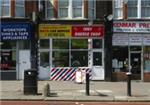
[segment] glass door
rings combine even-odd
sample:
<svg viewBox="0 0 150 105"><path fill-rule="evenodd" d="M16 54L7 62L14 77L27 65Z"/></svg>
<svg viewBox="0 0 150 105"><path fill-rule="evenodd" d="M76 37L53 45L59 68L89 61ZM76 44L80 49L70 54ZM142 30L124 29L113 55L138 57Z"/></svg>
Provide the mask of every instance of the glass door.
<svg viewBox="0 0 150 105"><path fill-rule="evenodd" d="M131 67L132 79L137 80L141 80L141 52L137 51L131 51L130 54L130 63Z"/></svg>
<svg viewBox="0 0 150 105"><path fill-rule="evenodd" d="M102 56L102 52L98 51L93 51L93 60L92 73L92 80L104 80L104 71L102 59L103 57Z"/></svg>

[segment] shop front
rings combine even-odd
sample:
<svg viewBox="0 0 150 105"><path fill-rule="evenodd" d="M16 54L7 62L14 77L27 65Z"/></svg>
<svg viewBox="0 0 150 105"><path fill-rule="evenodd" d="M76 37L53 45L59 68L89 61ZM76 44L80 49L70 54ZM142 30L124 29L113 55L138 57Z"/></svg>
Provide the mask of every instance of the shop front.
<svg viewBox="0 0 150 105"><path fill-rule="evenodd" d="M44 79L44 80L48 79L58 81L71 81L75 80L75 75L77 70L81 70L81 72L89 72L92 79L95 80L104 80L104 51L104 44L103 40L104 34L104 27L101 25L95 25L91 26L85 25L64 25L44 24L40 24L39 27L40 48L39 50L40 60L39 65L40 63L39 70L39 79Z"/></svg>
<svg viewBox="0 0 150 105"><path fill-rule="evenodd" d="M113 74L113 79L116 80L126 80L126 73L130 71L132 74L132 79L137 80L150 81L150 62L149 64L150 58L150 22L148 21L114 21L113 26L114 30L113 37L112 45L113 43L113 56L112 60Z"/></svg>
<svg viewBox="0 0 150 105"><path fill-rule="evenodd" d="M22 22L3 22L1 23L1 27L0 40L1 38L0 45L0 79L3 80L10 80L23 79L23 76L24 70L30 68L30 46L31 30L31 25L30 23Z"/></svg>

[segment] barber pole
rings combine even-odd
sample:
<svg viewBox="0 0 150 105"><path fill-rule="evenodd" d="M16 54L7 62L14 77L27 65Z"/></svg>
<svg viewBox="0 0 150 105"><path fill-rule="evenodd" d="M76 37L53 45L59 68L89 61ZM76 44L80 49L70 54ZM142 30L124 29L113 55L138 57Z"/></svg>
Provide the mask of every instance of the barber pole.
<svg viewBox="0 0 150 105"><path fill-rule="evenodd" d="M50 80L57 81L74 81L76 77L76 71L79 69L76 67L55 67L57 68L53 68L49 71L51 71L50 76L51 74L50 78L51 76ZM89 73L91 77L91 69L88 67L80 67L80 69L83 73L86 72L84 73L88 72L89 72Z"/></svg>

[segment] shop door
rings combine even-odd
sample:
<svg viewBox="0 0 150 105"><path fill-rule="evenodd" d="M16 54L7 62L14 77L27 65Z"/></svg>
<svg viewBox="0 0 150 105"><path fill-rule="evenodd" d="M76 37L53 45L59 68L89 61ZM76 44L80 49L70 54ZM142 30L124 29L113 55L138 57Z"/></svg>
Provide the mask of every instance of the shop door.
<svg viewBox="0 0 150 105"><path fill-rule="evenodd" d="M18 72L20 73L18 73L19 77L18 75L19 78L17 79L24 79L24 70L30 69L31 68L30 55L30 51L28 50L20 50L19 53L19 68Z"/></svg>
<svg viewBox="0 0 150 105"><path fill-rule="evenodd" d="M50 72L49 59L50 59L49 56L49 52L47 51L45 52L40 52L40 64L38 78L41 80L49 80L50 78Z"/></svg>
<svg viewBox="0 0 150 105"><path fill-rule="evenodd" d="M103 56L102 58L102 52L98 51L93 51L93 61L92 74L92 80L104 80L104 69L102 65L103 65L103 61L102 63L103 59L102 61Z"/></svg>
<svg viewBox="0 0 150 105"><path fill-rule="evenodd" d="M130 59L131 71L133 78L131 79L136 80L141 80L141 52L139 52L133 51L135 52L130 52Z"/></svg>

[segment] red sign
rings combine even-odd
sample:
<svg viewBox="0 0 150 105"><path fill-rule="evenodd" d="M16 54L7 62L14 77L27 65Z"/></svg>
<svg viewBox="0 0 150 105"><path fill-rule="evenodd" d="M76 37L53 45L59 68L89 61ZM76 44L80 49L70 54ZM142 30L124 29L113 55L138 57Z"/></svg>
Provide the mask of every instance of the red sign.
<svg viewBox="0 0 150 105"><path fill-rule="evenodd" d="M91 37L96 38L102 38L104 35L104 27L102 26L73 26L72 29L72 37L88 37L93 38Z"/></svg>

